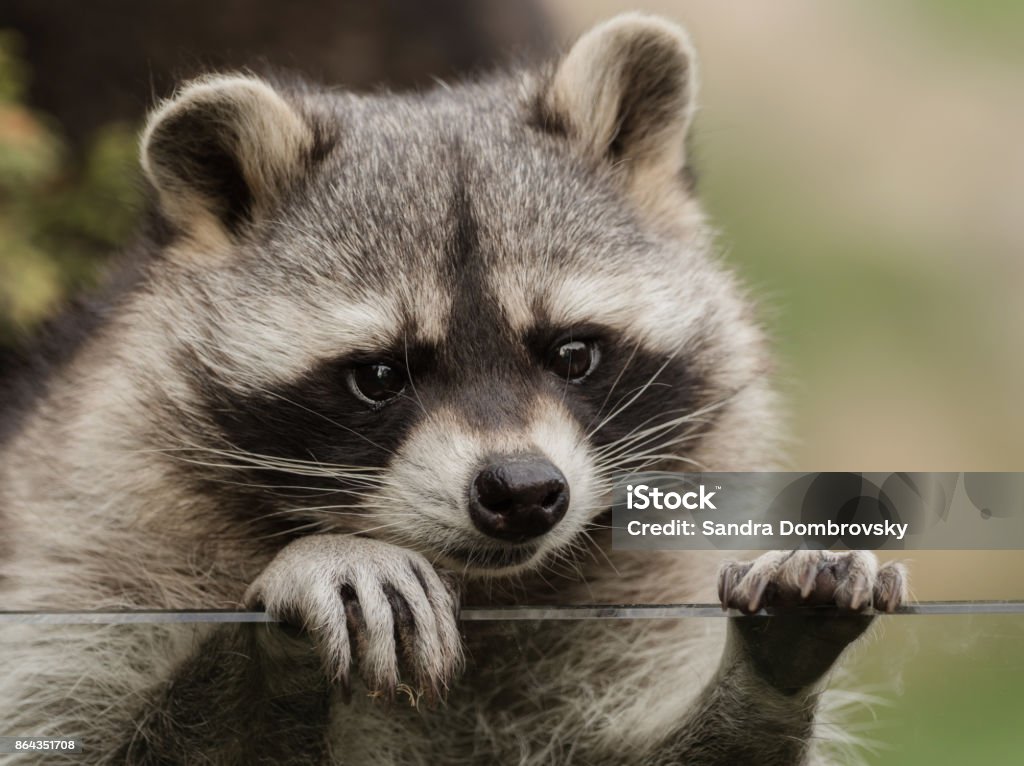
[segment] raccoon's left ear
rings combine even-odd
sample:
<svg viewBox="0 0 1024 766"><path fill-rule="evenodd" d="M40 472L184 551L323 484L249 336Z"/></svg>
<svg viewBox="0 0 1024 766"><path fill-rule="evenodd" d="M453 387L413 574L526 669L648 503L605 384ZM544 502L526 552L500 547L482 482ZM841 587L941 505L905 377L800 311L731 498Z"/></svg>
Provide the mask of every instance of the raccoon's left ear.
<svg viewBox="0 0 1024 766"><path fill-rule="evenodd" d="M265 80L245 75L217 75L192 81L152 113L142 138L141 159L144 171L157 190L162 211L185 232L195 236L230 236L268 210L302 171L316 146L315 134L303 116Z"/></svg>
<svg viewBox="0 0 1024 766"><path fill-rule="evenodd" d="M616 17L584 33L558 65L540 98L538 120L541 125L564 133L589 157L612 164L626 175L634 190L652 199L665 192L665 185L681 187L686 158L686 138L695 108L697 86L696 53L683 28L657 17L633 13Z"/></svg>

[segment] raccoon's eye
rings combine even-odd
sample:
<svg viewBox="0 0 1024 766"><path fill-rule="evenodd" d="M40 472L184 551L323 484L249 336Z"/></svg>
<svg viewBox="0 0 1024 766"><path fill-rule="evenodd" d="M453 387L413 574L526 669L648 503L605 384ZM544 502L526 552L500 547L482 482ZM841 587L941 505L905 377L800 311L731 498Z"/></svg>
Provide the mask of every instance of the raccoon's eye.
<svg viewBox="0 0 1024 766"><path fill-rule="evenodd" d="M596 341L582 341L577 340L561 342L552 349L547 364L548 368L559 377L570 382L580 382L588 376L595 368L600 358L600 353Z"/></svg>
<svg viewBox="0 0 1024 766"><path fill-rule="evenodd" d="M399 368L383 363L371 363L356 366L350 369L348 374L349 384L354 394L368 404L375 406L380 405L398 396L404 389L406 381L405 376Z"/></svg>

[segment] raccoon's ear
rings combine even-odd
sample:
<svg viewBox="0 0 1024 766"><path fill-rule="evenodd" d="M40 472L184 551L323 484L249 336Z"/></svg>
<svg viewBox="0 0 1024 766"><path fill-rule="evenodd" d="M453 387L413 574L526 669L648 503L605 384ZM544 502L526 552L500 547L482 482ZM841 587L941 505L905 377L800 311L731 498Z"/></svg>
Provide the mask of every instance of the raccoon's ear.
<svg viewBox="0 0 1024 766"><path fill-rule="evenodd" d="M142 138L141 161L144 172L157 190L162 211L188 233L209 232L212 223L220 233L234 234L264 211L300 173L316 142L314 132L306 121L267 81L244 75L219 75L198 79L186 85L151 114Z"/></svg>
<svg viewBox="0 0 1024 766"><path fill-rule="evenodd" d="M694 112L697 87L696 54L685 30L661 18L635 13L615 17L584 34L559 63L540 100L539 123L563 132L592 158L611 162L637 184L647 187L645 193L658 194L663 183L680 184L686 161L686 137Z"/></svg>

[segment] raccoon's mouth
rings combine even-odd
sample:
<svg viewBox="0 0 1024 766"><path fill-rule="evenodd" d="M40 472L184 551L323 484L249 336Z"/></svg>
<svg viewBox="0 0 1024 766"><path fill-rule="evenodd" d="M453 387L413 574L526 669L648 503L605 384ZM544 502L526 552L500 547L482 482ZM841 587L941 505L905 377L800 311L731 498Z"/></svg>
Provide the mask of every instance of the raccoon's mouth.
<svg viewBox="0 0 1024 766"><path fill-rule="evenodd" d="M501 569L522 565L534 557L540 547L539 543L519 544L513 547L467 546L446 550L446 556L464 565L477 568L492 569Z"/></svg>

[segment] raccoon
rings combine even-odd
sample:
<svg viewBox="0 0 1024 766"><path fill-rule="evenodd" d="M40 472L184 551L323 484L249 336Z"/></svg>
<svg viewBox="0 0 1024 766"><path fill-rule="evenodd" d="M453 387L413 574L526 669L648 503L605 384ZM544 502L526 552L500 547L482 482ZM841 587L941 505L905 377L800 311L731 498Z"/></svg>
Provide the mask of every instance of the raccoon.
<svg viewBox="0 0 1024 766"><path fill-rule="evenodd" d="M683 30L659 18L626 14L593 28L547 69L512 72L410 95L355 95L306 83L221 73L190 82L152 113L141 141L141 163L154 192L154 217L113 294L77 326L75 345L35 385L4 440L0 486L4 547L0 584L6 609L265 609L282 624L14 629L3 629L0 717L9 733L79 737L94 763L308 763L409 766L433 764L797 764L813 759L815 714L824 680L841 651L867 628L873 610L893 610L906 599L905 571L862 552L779 552L741 563L710 554L613 551L608 513L613 476L641 469L763 470L780 464L779 415L767 345L748 296L720 259L694 190L686 146L697 94L696 53ZM801 602L834 603L849 616L691 621L549 621L492 629L458 621L459 606L702 601L716 591L723 605L747 612Z"/></svg>

